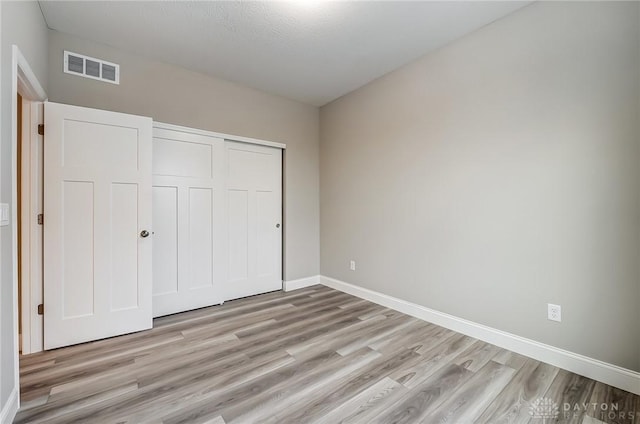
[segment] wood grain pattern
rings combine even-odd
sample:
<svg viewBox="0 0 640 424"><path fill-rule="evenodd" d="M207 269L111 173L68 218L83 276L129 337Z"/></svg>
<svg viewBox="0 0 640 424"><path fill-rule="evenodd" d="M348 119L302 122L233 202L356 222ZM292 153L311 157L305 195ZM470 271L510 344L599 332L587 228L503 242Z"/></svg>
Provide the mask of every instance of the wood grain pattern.
<svg viewBox="0 0 640 424"><path fill-rule="evenodd" d="M559 403L616 403L626 419L605 417L596 410L579 411L566 418L561 415L556 423L640 423L639 397L514 353L322 286L316 286L291 292L274 292L156 319L152 330L21 357L21 408L15 423L201 423L218 424L241 423L506 423L543 422L529 415L530 404L543 395Z"/></svg>
<svg viewBox="0 0 640 424"><path fill-rule="evenodd" d="M473 373L458 365L454 364L449 364L443 368L421 384L410 390L408 394L382 414L377 417L373 418L373 422L380 423L412 423L419 422L430 417L434 409L448 399L450 395L473 375Z"/></svg>
<svg viewBox="0 0 640 424"><path fill-rule="evenodd" d="M559 418L562 423L582 423L586 413L585 409L580 407L576 410L574 405L582 405L589 402L596 382L585 377L577 375L565 370L559 370L558 374L545 394L546 398L552 399L559 405L561 410ZM565 403L573 407L568 411L564 411L562 407ZM535 420L529 421L533 424Z"/></svg>
<svg viewBox="0 0 640 424"><path fill-rule="evenodd" d="M490 361L471 377L459 388L454 392L427 417L419 422L449 423L468 422L475 422L487 406L485 400L495 398L508 383L515 373L513 369L493 361Z"/></svg>
<svg viewBox="0 0 640 424"><path fill-rule="evenodd" d="M629 424L640 424L640 396L628 396L627 392L604 384L596 381L592 394L585 416L609 424L620 424L624 423ZM636 411L631 417L628 411Z"/></svg>
<svg viewBox="0 0 640 424"><path fill-rule="evenodd" d="M482 422L490 420L496 424L503 423L528 423L531 418L529 411L529 405L537 399L544 395L559 371L558 369L550 365L529 359L517 372L514 377L483 413L478 421Z"/></svg>

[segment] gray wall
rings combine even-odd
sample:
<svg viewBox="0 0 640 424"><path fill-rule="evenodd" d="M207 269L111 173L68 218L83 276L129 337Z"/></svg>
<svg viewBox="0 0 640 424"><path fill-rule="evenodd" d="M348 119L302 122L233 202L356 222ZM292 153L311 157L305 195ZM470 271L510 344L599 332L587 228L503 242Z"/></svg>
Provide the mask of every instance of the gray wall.
<svg viewBox="0 0 640 424"><path fill-rule="evenodd" d="M639 4L603 2L569 3L541 2L527 7L321 108L321 270L322 274L525 337L640 372L640 150L640 63ZM546 320L546 303L562 304L563 323ZM357 260L357 271L349 271L349 259Z"/></svg>
<svg viewBox="0 0 640 424"><path fill-rule="evenodd" d="M289 280L318 275L319 268L319 109L310 106L170 65L153 61L55 31L49 31L49 100L56 102L148 116L158 121L231 134L287 143L285 162L285 278ZM63 53L64 49L120 64L120 86L63 74Z"/></svg>
<svg viewBox="0 0 640 424"><path fill-rule="evenodd" d="M0 2L1 12L1 75L0 171L0 197L2 202L11 204L11 188L15 182L11 178L11 101L12 58L11 45L17 44L41 84L46 90L48 65L47 46L47 28L37 2ZM19 348L13 344L14 331L18 324L13 320L14 309L14 294L11 244L13 227L8 226L0 229L0 391L0 410L4 405L14 387L14 357Z"/></svg>

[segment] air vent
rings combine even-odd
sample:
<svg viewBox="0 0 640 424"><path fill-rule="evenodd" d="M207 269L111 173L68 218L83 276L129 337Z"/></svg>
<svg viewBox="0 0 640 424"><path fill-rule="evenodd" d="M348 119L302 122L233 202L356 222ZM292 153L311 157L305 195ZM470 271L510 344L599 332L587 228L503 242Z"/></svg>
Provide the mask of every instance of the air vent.
<svg viewBox="0 0 640 424"><path fill-rule="evenodd" d="M119 65L113 63L83 55L74 53L68 51L64 51L64 72L67 73L85 77L115 84L119 84Z"/></svg>

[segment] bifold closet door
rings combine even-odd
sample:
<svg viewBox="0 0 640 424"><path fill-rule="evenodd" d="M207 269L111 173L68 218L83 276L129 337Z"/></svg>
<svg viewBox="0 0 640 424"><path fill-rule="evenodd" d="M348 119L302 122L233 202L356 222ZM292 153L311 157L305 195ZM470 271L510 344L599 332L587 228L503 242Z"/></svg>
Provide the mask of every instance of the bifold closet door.
<svg viewBox="0 0 640 424"><path fill-rule="evenodd" d="M225 300L282 289L282 149L229 141L225 141L227 173L226 177L228 214L228 277L225 286Z"/></svg>
<svg viewBox="0 0 640 424"><path fill-rule="evenodd" d="M223 299L223 285L226 277L225 266L226 262L225 199L224 185L225 169L224 139L177 130L154 128L153 147L153 267L154 276L153 289L153 316L160 316L222 303Z"/></svg>
<svg viewBox="0 0 640 424"><path fill-rule="evenodd" d="M50 349L151 328L152 242L148 236L151 229L151 142L152 122L149 118L47 102L45 109L44 175L44 348Z"/></svg>

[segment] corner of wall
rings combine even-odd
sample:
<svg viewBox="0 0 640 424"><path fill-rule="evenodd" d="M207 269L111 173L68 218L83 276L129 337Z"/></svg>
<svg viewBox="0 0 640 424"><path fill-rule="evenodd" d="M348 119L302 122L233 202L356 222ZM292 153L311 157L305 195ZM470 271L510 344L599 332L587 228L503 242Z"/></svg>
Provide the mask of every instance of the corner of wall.
<svg viewBox="0 0 640 424"><path fill-rule="evenodd" d="M18 411L19 407L19 392L18 388L14 388L9 397L6 403L0 410L0 423L12 423Z"/></svg>

